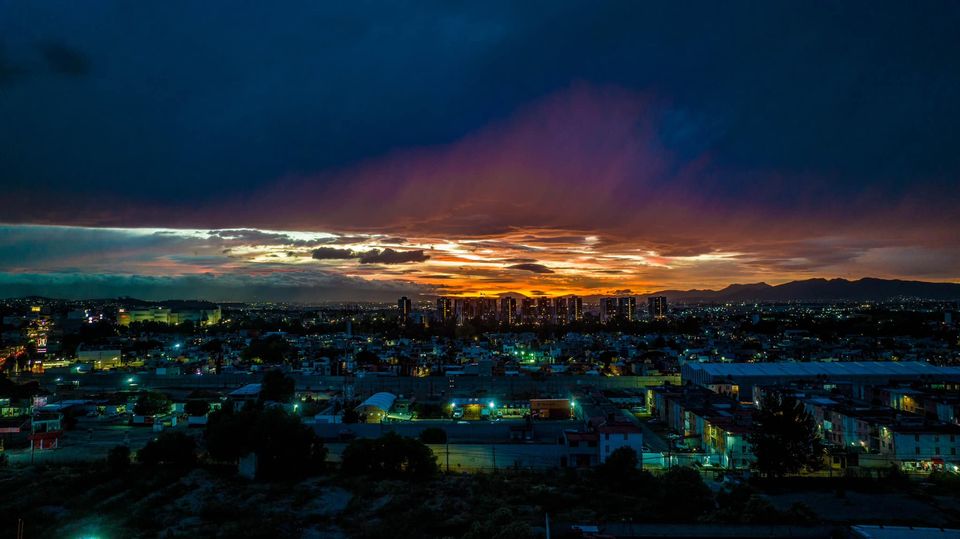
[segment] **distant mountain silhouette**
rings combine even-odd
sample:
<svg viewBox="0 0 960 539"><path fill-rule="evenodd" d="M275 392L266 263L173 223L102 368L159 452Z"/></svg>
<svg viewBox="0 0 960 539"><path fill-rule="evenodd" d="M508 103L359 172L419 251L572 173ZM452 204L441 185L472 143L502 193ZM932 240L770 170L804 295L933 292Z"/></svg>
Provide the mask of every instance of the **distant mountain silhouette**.
<svg viewBox="0 0 960 539"><path fill-rule="evenodd" d="M815 278L807 280L793 281L779 285L770 285L766 283L734 284L720 290L666 290L643 295L648 296L664 295L671 301L697 302L784 301L850 300L881 300L899 297L905 297L936 300L960 300L960 284L866 278L856 280Z"/></svg>

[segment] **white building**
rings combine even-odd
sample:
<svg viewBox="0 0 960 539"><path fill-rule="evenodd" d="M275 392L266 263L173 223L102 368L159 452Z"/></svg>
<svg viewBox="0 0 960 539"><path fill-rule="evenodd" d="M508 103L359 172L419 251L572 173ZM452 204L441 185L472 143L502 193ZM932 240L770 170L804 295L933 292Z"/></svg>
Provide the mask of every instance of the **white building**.
<svg viewBox="0 0 960 539"><path fill-rule="evenodd" d="M599 462L604 463L609 456L618 449L622 447L628 447L634 450L638 457L643 454L642 431L638 426L628 423L605 423L595 429L599 435Z"/></svg>

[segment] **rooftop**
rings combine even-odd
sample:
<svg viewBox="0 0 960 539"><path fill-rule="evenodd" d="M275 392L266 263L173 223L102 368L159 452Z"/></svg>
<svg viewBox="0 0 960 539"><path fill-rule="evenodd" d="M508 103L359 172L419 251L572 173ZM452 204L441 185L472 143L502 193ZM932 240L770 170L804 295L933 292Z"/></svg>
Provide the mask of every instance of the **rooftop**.
<svg viewBox="0 0 960 539"><path fill-rule="evenodd" d="M858 362L787 362L765 363L688 363L683 367L698 371L702 371L713 377L736 376L807 376L811 377L822 376L838 376L877 375L898 376L949 375L960 376L960 367L941 367L925 362L918 361L908 362L880 361Z"/></svg>

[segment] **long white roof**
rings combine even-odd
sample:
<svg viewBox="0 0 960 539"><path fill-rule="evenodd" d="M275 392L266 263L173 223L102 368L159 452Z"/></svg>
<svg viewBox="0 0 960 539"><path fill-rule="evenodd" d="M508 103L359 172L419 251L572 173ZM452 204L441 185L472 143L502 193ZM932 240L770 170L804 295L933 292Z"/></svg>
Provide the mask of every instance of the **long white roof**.
<svg viewBox="0 0 960 539"><path fill-rule="evenodd" d="M832 376L921 376L925 375L940 376L945 375L960 376L960 367L942 367L923 362L870 361L872 362L786 362L764 363L689 363L684 366L696 371L701 371L714 378L730 376L765 376L776 377L780 376L815 377L819 375Z"/></svg>

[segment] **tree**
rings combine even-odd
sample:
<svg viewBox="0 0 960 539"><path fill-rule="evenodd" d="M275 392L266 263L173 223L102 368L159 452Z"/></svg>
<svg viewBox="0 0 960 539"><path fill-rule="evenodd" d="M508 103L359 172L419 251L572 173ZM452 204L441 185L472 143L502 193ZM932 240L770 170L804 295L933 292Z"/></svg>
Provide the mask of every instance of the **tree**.
<svg viewBox="0 0 960 539"><path fill-rule="evenodd" d="M341 457L341 470L348 475L367 475L377 479L390 478L424 479L432 477L439 471L436 459L431 449L418 440L401 436L391 432L376 439L356 439L345 448Z"/></svg>
<svg viewBox="0 0 960 539"><path fill-rule="evenodd" d="M432 403L428 402L426 403L416 403L414 406L414 410L418 419L439 419L444 417L444 413L443 406L438 403Z"/></svg>
<svg viewBox="0 0 960 539"><path fill-rule="evenodd" d="M149 391L141 394L137 402L134 407L134 414L144 416L151 416L169 412L170 408L170 400L163 394Z"/></svg>
<svg viewBox="0 0 960 539"><path fill-rule="evenodd" d="M361 422L361 417L359 413L352 407L347 407L342 414L341 421L345 424L353 424Z"/></svg>
<svg viewBox="0 0 960 539"><path fill-rule="evenodd" d="M754 413L753 431L748 438L756 459L756 467L758 471L769 476L778 477L803 470L815 470L821 468L824 450L812 416L806 411L802 403L793 397L770 395L764 397L758 410Z"/></svg>
<svg viewBox="0 0 960 539"><path fill-rule="evenodd" d="M195 443L193 439L182 432L163 432L155 439L150 441L137 454L138 461L145 465L154 466L163 464L178 467L190 467L196 462Z"/></svg>
<svg viewBox="0 0 960 539"><path fill-rule="evenodd" d="M710 489L703 481L700 475L695 469L683 467L673 467L657 479L657 490L659 497L654 504L656 513L666 521L688 521L696 518L715 508L714 498Z"/></svg>
<svg viewBox="0 0 960 539"><path fill-rule="evenodd" d="M431 427L422 430L419 436L420 441L426 444L443 444L447 443L447 433L443 429L436 427Z"/></svg>
<svg viewBox="0 0 960 539"><path fill-rule="evenodd" d="M258 457L258 478L265 479L291 477L320 470L323 466L327 451L313 430L301 422L298 416L291 415L278 408L263 409L254 407L248 407L237 414L227 407L210 415L205 434L208 452L212 459L228 462L235 462L241 457L254 452Z"/></svg>
<svg viewBox="0 0 960 539"><path fill-rule="evenodd" d="M130 462L130 448L124 445L117 445L110 450L107 457L107 465L109 469L117 473L123 473L129 468Z"/></svg>
<svg viewBox="0 0 960 539"><path fill-rule="evenodd" d="M184 406L184 411L190 416L194 416L194 417L207 415L210 409L210 405L207 401L201 400L188 400Z"/></svg>
<svg viewBox="0 0 960 539"><path fill-rule="evenodd" d="M361 350L354 355L354 360L356 364L360 366L373 365L377 365L380 360L379 356L367 350Z"/></svg>
<svg viewBox="0 0 960 539"><path fill-rule="evenodd" d="M613 451L603 464L597 468L597 477L615 492L627 492L637 490L637 483L642 478L649 478L649 475L638 470L639 458L635 450L624 446Z"/></svg>
<svg viewBox="0 0 960 539"><path fill-rule="evenodd" d="M289 402L293 397L295 393L295 381L278 370L274 369L266 372L261 381L260 399L264 401Z"/></svg>
<svg viewBox="0 0 960 539"><path fill-rule="evenodd" d="M258 361L269 364L281 364L293 353L294 349L281 335L272 335L263 339L254 339L246 349L241 353L241 357L247 361Z"/></svg>
<svg viewBox="0 0 960 539"><path fill-rule="evenodd" d="M248 448L258 456L258 478L270 479L296 477L304 473L313 473L323 468L326 457L327 450L312 428L302 423L298 416L289 414L278 408L270 408L261 412L251 431L252 442Z"/></svg>

